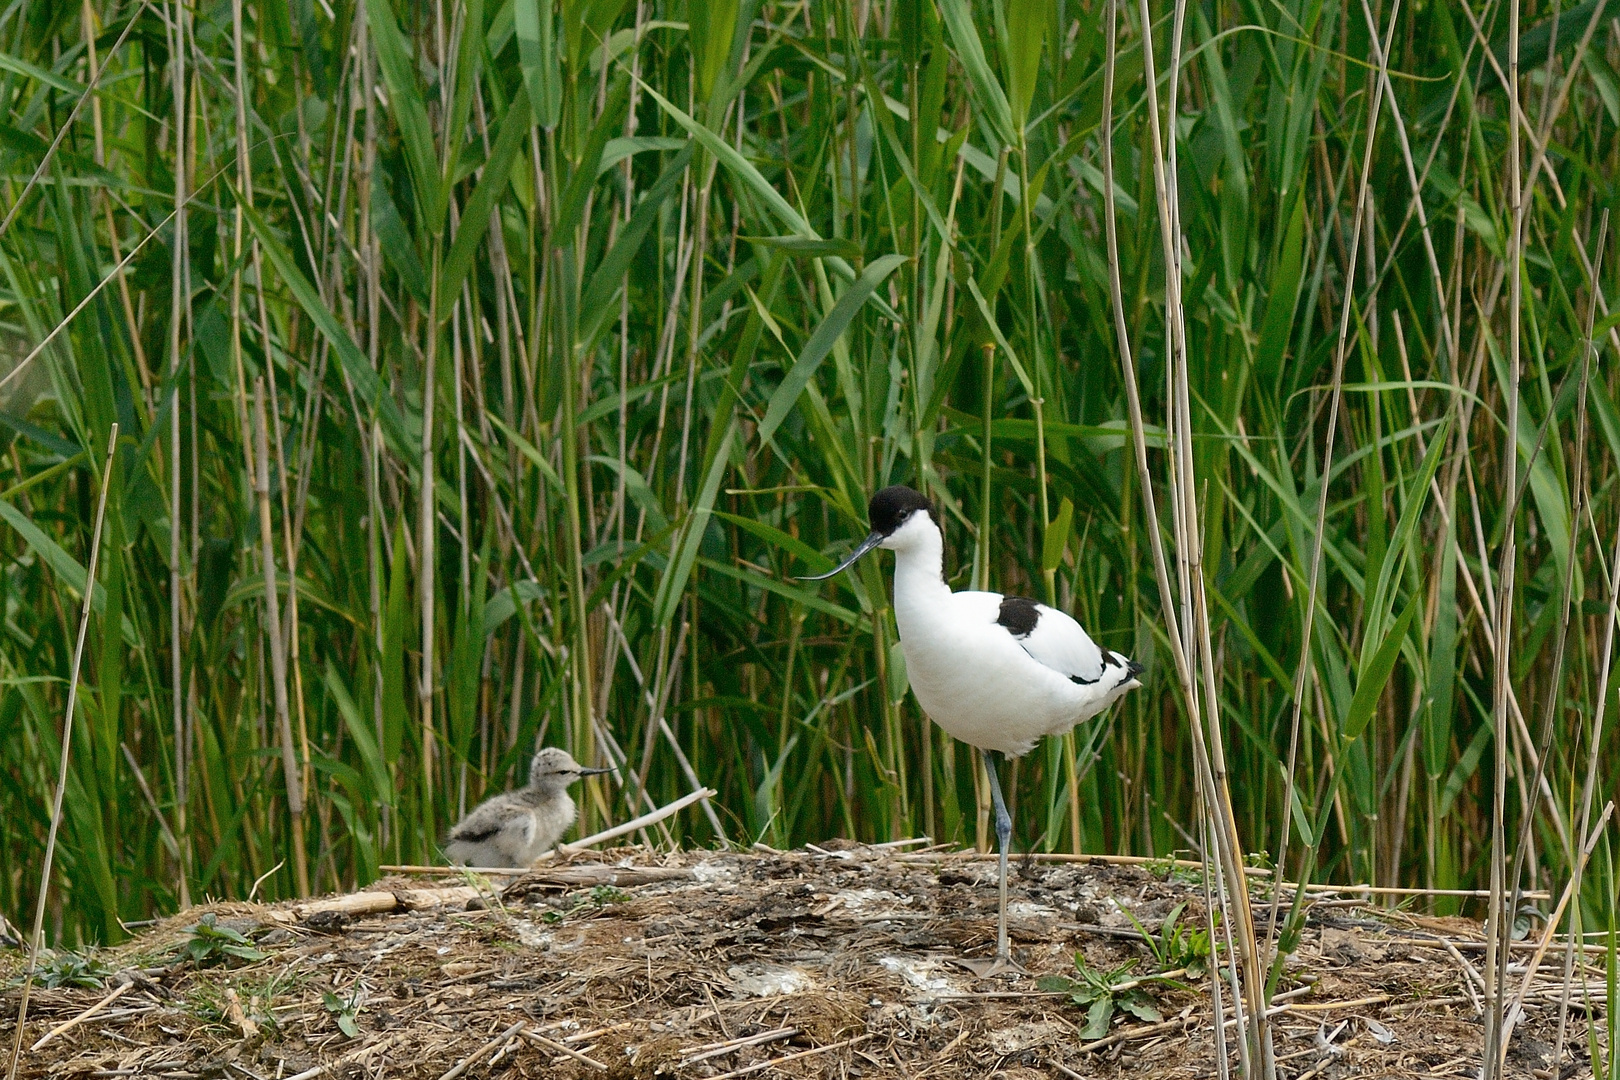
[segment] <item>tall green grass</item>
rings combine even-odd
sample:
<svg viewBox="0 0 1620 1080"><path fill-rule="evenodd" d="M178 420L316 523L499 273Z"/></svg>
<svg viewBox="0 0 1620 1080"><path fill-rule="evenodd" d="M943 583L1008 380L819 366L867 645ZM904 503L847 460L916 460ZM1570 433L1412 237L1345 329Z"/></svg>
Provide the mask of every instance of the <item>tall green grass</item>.
<svg viewBox="0 0 1620 1080"><path fill-rule="evenodd" d="M0 243L7 379L0 393L0 908L22 925L38 882L101 446L119 422L101 583L72 754L51 930L59 940L117 940L126 921L198 898L348 888L393 862L430 862L446 824L487 792L518 782L537 738L622 770L582 799L585 829L712 784L716 811L670 823L680 841L795 844L824 837L984 839L980 774L909 699L880 560L817 590L797 583L863 535L867 494L906 481L940 500L955 587L984 583L1060 603L1106 644L1149 665L1147 688L1016 767L1020 848L1163 853L1200 842L1188 701L1173 664L1119 357L1131 347L1161 540L1202 574L1216 715L1238 837L1293 876L1458 890L1490 883L1494 794L1504 797L1501 857L1526 889L1565 881L1594 814L1582 780L1612 788L1616 750L1598 717L1616 528L1615 262L1598 225L1620 178L1620 10L1535 2L1518 9L1523 243L1514 243L1506 3L1361 6L1292 0L1119 7L1109 163L1102 160L1109 6L1100 0L660 3L629 0L92 4L0 10L0 149L9 215ZM1607 859L1584 874L1580 926L1614 925ZM1167 171L1157 193L1142 13L1148 14ZM1170 490L1175 445L1191 483Z"/></svg>

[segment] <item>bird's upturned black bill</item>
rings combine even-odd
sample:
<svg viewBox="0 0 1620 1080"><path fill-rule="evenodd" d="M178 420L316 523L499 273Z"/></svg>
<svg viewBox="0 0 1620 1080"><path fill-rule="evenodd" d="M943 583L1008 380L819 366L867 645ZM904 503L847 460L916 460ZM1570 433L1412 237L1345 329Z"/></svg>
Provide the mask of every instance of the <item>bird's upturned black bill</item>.
<svg viewBox="0 0 1620 1080"><path fill-rule="evenodd" d="M825 580L835 576L849 567L863 555L879 545L885 537L883 533L873 531L863 540L845 560L832 570L822 575L806 576L798 577L797 580L806 581L816 581Z"/></svg>
<svg viewBox="0 0 1620 1080"><path fill-rule="evenodd" d="M611 767L603 767L599 768L582 768L578 771L580 776L584 776L613 773L615 769Z"/></svg>

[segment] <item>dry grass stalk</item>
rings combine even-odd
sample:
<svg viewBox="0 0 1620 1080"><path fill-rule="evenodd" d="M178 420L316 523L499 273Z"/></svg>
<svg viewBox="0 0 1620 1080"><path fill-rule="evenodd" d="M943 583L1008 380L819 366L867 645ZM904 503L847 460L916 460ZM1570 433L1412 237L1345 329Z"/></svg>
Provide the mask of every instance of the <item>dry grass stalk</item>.
<svg viewBox="0 0 1620 1080"><path fill-rule="evenodd" d="M1509 120L1508 126L1508 166L1507 189L1510 223L1504 266L1509 285L1508 382L1506 399L1507 431L1503 446L1502 496L1509 508L1499 551L1497 643L1493 680L1492 718L1497 748L1510 746L1507 699L1512 676L1509 658L1516 568L1516 544L1519 404L1521 356L1522 272L1524 213L1519 124ZM1507 844L1505 819L1508 782L1507 755L1504 749L1493 755L1495 764L1491 808L1490 883L1485 970L1485 1016L1483 1080L1496 1080L1502 1073L1508 1043L1504 1012L1504 985L1507 974L1507 942L1513 915L1508 911L1510 883L1506 879ZM1520 0L1509 0L1507 93L1512 111L1519 111Z"/></svg>
<svg viewBox="0 0 1620 1080"><path fill-rule="evenodd" d="M1330 400L1317 499L1308 576L1300 658L1295 673L1290 714L1289 745L1285 770L1279 865L1287 858L1294 818L1289 811L1295 797L1299 746L1308 679L1312 668L1311 651L1320 587L1330 483L1344 384L1344 370L1349 346L1351 317L1354 306L1358 254L1364 233L1363 223L1369 207L1371 173L1383 96L1388 83L1385 59L1397 25L1400 5L1398 0L1391 10L1383 48L1376 56L1379 72L1368 106L1367 125L1346 262L1346 283L1339 321L1329 393ZM1280 894L1272 895L1270 926L1279 926ZM1370 25L1369 34L1377 37Z"/></svg>
<svg viewBox="0 0 1620 1080"><path fill-rule="evenodd" d="M15 1080L20 1063L29 999L43 945L44 921L67 784L70 752L73 742L74 714L78 695L80 671L98 577L100 543L110 481L117 444L119 425L115 421L111 426L98 499L87 571L83 588L79 625L73 655L66 708L60 740L60 756L48 837L33 925L29 941L27 965L19 1001L11 1059L7 1072L7 1080Z"/></svg>
<svg viewBox="0 0 1620 1080"><path fill-rule="evenodd" d="M1501 1041L1504 1058L1511 1041L1513 1030L1522 1015L1526 997L1553 940L1554 934L1572 898L1581 875L1616 807L1612 799L1605 806L1581 850L1575 871L1567 883L1553 911L1546 919L1542 934L1511 1006L1505 1008Z"/></svg>
<svg viewBox="0 0 1620 1080"><path fill-rule="evenodd" d="M1227 877L1232 878L1241 913L1236 930L1245 944L1245 982L1250 988L1250 1012L1258 1018L1253 1047L1261 1061L1266 1059L1263 1009L1260 1005L1262 972L1254 945L1254 933L1230 797L1223 780L1218 783L1199 716L1198 681L1188 655L1190 643L1179 624L1163 548L1146 449L1145 429L1121 290L1114 185L1112 140L1114 76L1116 67L1118 2L1109 3L1102 130L1105 214L1109 276L1117 348L1120 354L1137 469L1167 633L1191 728L1200 791L1218 841L1217 846ZM1184 373L1185 349L1180 329L1179 226L1167 183L1152 46L1152 18L1145 0L1140 3L1141 33L1153 151L1154 178L1166 267L1167 319L1171 328L1171 371L1179 358ZM1191 447L1188 441L1173 456L1171 491L1179 554L1183 560L1197 553L1200 542L1187 534L1186 509L1190 506L1196 518L1196 502L1191 495L1190 459ZM1184 561L1180 568L1182 619L1191 615L1190 572ZM1200 621L1206 666L1205 690L1210 691L1210 651L1207 614ZM1166 425L1186 436L1185 424L1174 422ZM1183 5L1177 4L1178 49ZM1200 581L1196 601L1202 606L1203 596ZM1224 1039L1224 1024L1217 1027L1217 1037ZM1229 893L1221 890L1223 904ZM1220 1056L1224 1075L1224 1049Z"/></svg>
<svg viewBox="0 0 1620 1080"><path fill-rule="evenodd" d="M745 1037L728 1039L722 1042L705 1044L683 1050L684 1064L689 1065L745 1047L761 1045L790 1038L800 1033L801 1029L794 1027L783 1027Z"/></svg>
<svg viewBox="0 0 1620 1080"><path fill-rule="evenodd" d="M311 894L304 836L304 790L290 718L287 682L287 661L281 627L279 597L270 497L271 480L264 392L264 379L256 379L253 405L256 471L252 481L257 498L266 619L263 626L270 645L272 687L290 824L291 855L300 898Z"/></svg>

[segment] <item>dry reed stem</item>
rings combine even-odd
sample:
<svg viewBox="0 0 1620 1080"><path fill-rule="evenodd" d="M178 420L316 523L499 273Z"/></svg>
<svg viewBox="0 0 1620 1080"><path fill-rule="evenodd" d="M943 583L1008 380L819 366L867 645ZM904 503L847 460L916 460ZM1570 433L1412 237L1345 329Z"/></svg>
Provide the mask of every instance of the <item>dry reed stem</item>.
<svg viewBox="0 0 1620 1080"><path fill-rule="evenodd" d="M713 789L703 787L652 812L620 825L593 834L571 844L559 844L552 850L536 857L531 866L537 866L544 860L560 856L565 857L579 850L623 836L664 820L696 802L714 797L718 793Z"/></svg>
<svg viewBox="0 0 1620 1080"><path fill-rule="evenodd" d="M1112 154L1113 95L1117 48L1117 3L1110 3L1104 78L1103 135L1105 221L1112 307L1130 415L1130 424L1164 619L1189 718L1200 789L1204 792L1206 812L1227 819L1217 824L1218 850L1238 882L1242 919L1238 929L1248 946L1254 946L1254 932L1243 875L1229 794L1215 780L1206 736L1199 719L1198 686L1187 651L1184 626L1178 625L1153 495L1152 476L1147 463L1144 422L1125 319L1120 280ZM1154 180L1166 266L1167 317L1173 338L1180 325L1179 226L1169 195L1153 60L1151 17L1146 0L1140 0L1141 36L1153 147ZM1182 478L1177 470L1190 467L1190 446L1173 455L1172 504L1177 533L1182 605L1191 606L1185 561L1189 547L1182 494L1179 498L1177 480L1185 490L1191 477ZM1258 1007L1260 974L1257 954L1253 947L1245 949L1245 959L1254 961L1245 980L1251 987L1251 1011L1259 1015L1256 1046L1266 1058L1263 1009ZM1207 617L1201 621L1206 652L1210 648ZM1178 52L1182 4L1177 5ZM1224 1042L1223 1025L1217 1027L1217 1037ZM1220 893L1223 907L1229 894L1223 888ZM1173 156L1175 138L1172 130L1169 149ZM1172 343L1171 369L1178 351ZM1224 1074L1225 1050L1219 1056ZM1185 361L1184 341L1179 355ZM1197 602L1204 604L1200 588Z"/></svg>
<svg viewBox="0 0 1620 1080"><path fill-rule="evenodd" d="M1290 711L1289 746L1282 800L1282 829L1277 865L1285 865L1292 832L1292 807L1296 796L1297 760L1303 716L1307 675L1312 670L1312 642L1319 594L1329 492L1341 403L1352 310L1354 305L1357 259L1370 192L1370 179L1379 117L1388 80L1385 60L1397 25L1401 0L1396 0L1391 10L1383 49L1376 50L1375 61L1380 74L1369 102L1367 125L1345 272L1346 279L1330 386L1330 405L1321 467L1318 471L1319 486L1306 595L1300 656L1292 692L1293 705ZM1277 929L1280 895L1273 896L1270 908L1272 933ZM1376 40L1376 30L1369 25L1369 35Z"/></svg>
<svg viewBox="0 0 1620 1080"><path fill-rule="evenodd" d="M119 277L146 244L163 232L179 213L178 209L171 212L146 234L115 267L96 284L74 308L57 323L13 368L0 378L0 390L4 390L7 385L22 374L31 362L39 356L49 345L100 293L105 287Z"/></svg>
<svg viewBox="0 0 1620 1080"><path fill-rule="evenodd" d="M58 772L34 921L29 941L27 966L19 1001L12 1055L6 1080L15 1080L19 1068L30 994L43 944L44 917L48 898L66 788L83 652L98 579L100 542L112 469L115 462L119 424L115 421L110 426L107 453L103 469L81 606L80 620L71 664L68 694L62 730Z"/></svg>
<svg viewBox="0 0 1620 1080"><path fill-rule="evenodd" d="M41 157L40 162L0 224L0 237L8 232L30 193L48 169L58 149L67 136L84 105L94 100L102 78L109 65L103 62L79 97L66 119L62 121L52 142ZM117 53L150 5L151 0L143 0L140 6L129 18L124 29L106 56L108 60Z"/></svg>
<svg viewBox="0 0 1620 1080"><path fill-rule="evenodd" d="M277 566L271 516L270 491L271 484L264 388L262 375L255 382L253 407L256 469L252 484L257 498L265 609L264 632L269 641L273 696L290 825L291 857L299 897L310 896L310 883L303 829L304 791L290 716L287 683L287 659L281 631ZM296 588L296 582L289 582L289 590Z"/></svg>
<svg viewBox="0 0 1620 1080"><path fill-rule="evenodd" d="M1464 975L1463 985L1468 998L1474 1009L1476 1016L1483 1015L1484 1006L1476 990L1484 992L1484 981L1481 975L1450 940L1442 937L1438 939L1447 954Z"/></svg>
<svg viewBox="0 0 1620 1080"><path fill-rule="evenodd" d="M782 1027L754 1035L688 1048L681 1052L684 1059L682 1064L686 1066L745 1047L759 1045L790 1038L801 1031L796 1027ZM691 1053L691 1057L684 1056Z"/></svg>
<svg viewBox="0 0 1620 1080"><path fill-rule="evenodd" d="M1605 806L1582 847L1574 872L1568 881L1553 912L1547 918L1533 957L1526 966L1526 972L1511 1006L1505 1010L1501 1040L1502 1068L1506 1067L1505 1056L1510 1045L1513 1031L1523 1011L1527 993L1553 940L1555 931L1574 894L1581 875L1615 808L1612 799Z"/></svg>

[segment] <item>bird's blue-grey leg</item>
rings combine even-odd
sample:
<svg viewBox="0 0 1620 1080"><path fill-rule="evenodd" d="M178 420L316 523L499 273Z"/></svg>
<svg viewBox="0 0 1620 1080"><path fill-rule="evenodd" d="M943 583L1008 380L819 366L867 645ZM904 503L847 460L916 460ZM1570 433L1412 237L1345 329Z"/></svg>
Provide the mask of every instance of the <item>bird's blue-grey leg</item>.
<svg viewBox="0 0 1620 1080"><path fill-rule="evenodd" d="M984 763L989 780L996 820L995 824L999 850L999 906L997 963L1005 965L1011 961L1007 925L1007 896L1008 852L1012 830L1012 819L1006 808L998 776L999 767L1004 755L997 751L983 751Z"/></svg>

